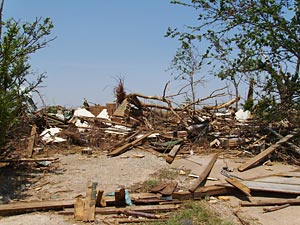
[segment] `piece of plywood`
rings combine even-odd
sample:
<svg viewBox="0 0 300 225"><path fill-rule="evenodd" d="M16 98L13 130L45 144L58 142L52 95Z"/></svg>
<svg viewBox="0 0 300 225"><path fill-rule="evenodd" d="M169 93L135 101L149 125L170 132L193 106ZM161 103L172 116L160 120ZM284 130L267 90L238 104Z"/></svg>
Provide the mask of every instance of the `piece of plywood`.
<svg viewBox="0 0 300 225"><path fill-rule="evenodd" d="M76 198L76 199L74 207L74 216L75 220L82 221L84 217L84 200L80 197Z"/></svg>
<svg viewBox="0 0 300 225"><path fill-rule="evenodd" d="M281 139L277 142L266 149L257 155L255 156L245 163L238 167L238 170L241 172L246 170L255 165L265 158L270 154L273 152L280 146L284 143L288 141L293 137L294 137L294 134L289 134Z"/></svg>
<svg viewBox="0 0 300 225"><path fill-rule="evenodd" d="M196 181L189 189L190 192L194 192L205 179L206 179L214 165L218 157L218 155L216 154L214 154L208 164L205 168L204 170L199 176Z"/></svg>
<svg viewBox="0 0 300 225"><path fill-rule="evenodd" d="M290 177L274 176L266 176L268 177L255 178L254 181L256 181L272 183L284 184L299 185L300 187L300 177Z"/></svg>
<svg viewBox="0 0 300 225"><path fill-rule="evenodd" d="M252 191L252 190L256 191L260 191L273 192L289 194L300 194L300 186L298 185L285 184L273 183L263 182L257 181L253 181L247 180L249 181L240 181ZM228 184L222 184L222 186L224 186L228 187L230 185Z"/></svg>

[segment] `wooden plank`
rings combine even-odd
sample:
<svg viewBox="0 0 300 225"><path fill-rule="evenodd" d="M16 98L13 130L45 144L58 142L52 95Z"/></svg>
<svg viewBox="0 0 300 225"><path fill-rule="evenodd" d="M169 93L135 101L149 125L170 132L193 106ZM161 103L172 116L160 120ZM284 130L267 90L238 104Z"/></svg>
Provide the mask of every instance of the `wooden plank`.
<svg viewBox="0 0 300 225"><path fill-rule="evenodd" d="M35 137L37 132L36 131L37 127L35 123L32 127L30 135L28 142L27 153L27 157L31 158L32 157L35 140Z"/></svg>
<svg viewBox="0 0 300 225"><path fill-rule="evenodd" d="M241 191L245 194L247 195L245 196L251 197L250 189L245 185L235 178L226 178L225 180L232 185Z"/></svg>
<svg viewBox="0 0 300 225"><path fill-rule="evenodd" d="M180 148L182 145L183 144L179 144L175 145L166 157L166 159L167 163L171 164L175 158L176 155L180 149Z"/></svg>
<svg viewBox="0 0 300 225"><path fill-rule="evenodd" d="M0 205L0 215L13 215L17 214L30 212L35 211L59 210L61 210L64 208L73 208L74 206L74 200L64 200L62 201L45 201L25 202L16 202L8 204L4 204Z"/></svg>
<svg viewBox="0 0 300 225"><path fill-rule="evenodd" d="M300 170L299 172L295 171L291 171L293 172L286 172L275 174L273 174L277 176L290 177L300 177Z"/></svg>
<svg viewBox="0 0 300 225"><path fill-rule="evenodd" d="M110 207L100 208L96 208L95 213L97 214L104 215L117 214L124 213L125 210L129 210L133 211L149 213L158 213L174 211L178 209L179 207L179 205L175 204L167 204L165 205L149 205L133 206L129 206L122 208ZM60 211L59 214L64 215L73 215L74 213L74 209L70 208L71 209L65 209L64 211Z"/></svg>
<svg viewBox="0 0 300 225"><path fill-rule="evenodd" d="M218 157L218 155L216 154L214 154L208 164L204 170L199 176L194 184L189 189L190 192L194 192L202 182L206 179L214 165Z"/></svg>
<svg viewBox="0 0 300 225"><path fill-rule="evenodd" d="M188 191L179 192L175 192L172 194L172 198L174 199L183 200L196 199L200 199L206 196L213 196L222 195L230 193L234 190L232 187L228 187L213 185L211 186L199 187L199 188L195 190L196 191L192 193Z"/></svg>
<svg viewBox="0 0 300 225"><path fill-rule="evenodd" d="M282 144L286 142L294 136L294 134L289 134L280 140L263 151L257 155L255 156L245 163L238 167L238 170L241 172L246 170L255 165L277 149Z"/></svg>
<svg viewBox="0 0 300 225"><path fill-rule="evenodd" d="M59 159L59 158L50 157L48 158L22 158L6 159L0 159L0 162L9 162L7 163L12 162L33 162L48 161L55 161Z"/></svg>
<svg viewBox="0 0 300 225"><path fill-rule="evenodd" d="M172 194L177 186L178 184L178 183L174 181L172 182L168 182L165 188L160 191L159 192L163 195L168 195L166 196L172 195Z"/></svg>
<svg viewBox="0 0 300 225"><path fill-rule="evenodd" d="M125 192L125 188L121 188L121 189L115 191L115 206L118 207L125 207L126 205Z"/></svg>
<svg viewBox="0 0 300 225"><path fill-rule="evenodd" d="M295 205L300 205L300 199L269 199L265 200L266 199L262 200L254 202L255 201L250 202L246 201L242 201L240 205L243 206L265 206L282 205L286 204Z"/></svg>
<svg viewBox="0 0 300 225"><path fill-rule="evenodd" d="M148 132L141 137L129 143L127 143L124 145L116 149L108 154L108 156L115 156L119 155L123 153L130 148L134 146L145 139L149 136L155 132L153 131L149 131L151 132Z"/></svg>

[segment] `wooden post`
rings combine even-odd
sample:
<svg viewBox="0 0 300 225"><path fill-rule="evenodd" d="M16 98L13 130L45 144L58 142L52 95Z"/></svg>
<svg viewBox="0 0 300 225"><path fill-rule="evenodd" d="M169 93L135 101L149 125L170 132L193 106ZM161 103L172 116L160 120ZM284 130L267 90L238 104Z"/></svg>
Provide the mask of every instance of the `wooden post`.
<svg viewBox="0 0 300 225"><path fill-rule="evenodd" d="M125 188L121 188L121 189L115 191L115 203L116 207L125 207L126 205L125 192Z"/></svg>
<svg viewBox="0 0 300 225"><path fill-rule="evenodd" d="M37 127L35 123L32 127L30 136L29 138L27 151L28 152L27 155L30 159L32 157L34 145L36 133L36 129Z"/></svg>

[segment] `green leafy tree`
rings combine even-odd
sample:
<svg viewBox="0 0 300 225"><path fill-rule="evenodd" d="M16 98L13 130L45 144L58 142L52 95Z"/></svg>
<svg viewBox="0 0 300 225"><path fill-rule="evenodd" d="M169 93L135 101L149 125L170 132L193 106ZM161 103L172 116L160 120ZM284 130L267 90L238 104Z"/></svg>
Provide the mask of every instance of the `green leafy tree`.
<svg viewBox="0 0 300 225"><path fill-rule="evenodd" d="M272 102L272 107L285 108L299 107L299 96L300 82L299 78L300 62L300 4L299 0L192 0L190 1L172 1L172 3L186 6L197 10L198 14L198 26L188 26L187 31L179 31L176 29L168 29L167 35L173 38L177 38L182 42L188 45L195 42L202 44L209 53L208 56L212 62L211 70L215 76L219 76L223 79L236 79L236 76L242 77L243 81L249 81L254 78L257 90L257 94L267 103ZM269 104L259 104L267 106L265 108L271 108Z"/></svg>
<svg viewBox="0 0 300 225"><path fill-rule="evenodd" d="M187 45L183 44L180 49L178 48L175 55L172 60L170 68L173 72L172 73L175 77L176 80L180 79L181 80L187 81L187 85L181 88L180 92L189 86L190 91L188 91L186 99L190 103L195 103L197 95L196 92L196 86L204 82L203 77L199 77L203 64L206 58L205 55L201 55L196 47L192 45ZM195 104L192 104L194 113L195 109Z"/></svg>
<svg viewBox="0 0 300 225"><path fill-rule="evenodd" d="M28 98L28 94L35 90L45 77L45 74L33 74L30 69L31 68L29 63L30 55L34 53L38 50L46 47L49 42L54 39L47 39L53 27L52 21L48 18L43 19L37 18L33 23L18 21L14 19L9 19L6 21L2 21L2 15L4 0L2 0L0 12L0 92L0 147L4 144L7 136L10 130L19 120L19 119L26 110L26 104L24 104Z"/></svg>

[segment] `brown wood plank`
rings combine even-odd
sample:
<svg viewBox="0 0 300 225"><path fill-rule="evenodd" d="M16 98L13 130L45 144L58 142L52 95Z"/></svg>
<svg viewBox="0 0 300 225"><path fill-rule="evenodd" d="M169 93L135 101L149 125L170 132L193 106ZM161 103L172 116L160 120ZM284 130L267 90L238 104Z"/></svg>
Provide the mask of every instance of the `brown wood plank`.
<svg viewBox="0 0 300 225"><path fill-rule="evenodd" d="M225 180L232 185L241 191L245 194L247 195L245 196L251 197L250 189L245 185L235 178L226 178Z"/></svg>
<svg viewBox="0 0 300 225"><path fill-rule="evenodd" d="M179 208L179 205L175 204L167 204L165 205L149 205L133 206L129 206L122 208L110 207L100 208L96 208L95 213L98 214L104 215L117 214L123 213L125 210L129 210L133 211L151 213L155 213L168 212L176 210ZM73 215L74 213L74 209L70 208L71 209L65 209L64 211L60 211L59 214L66 215Z"/></svg>
<svg viewBox="0 0 300 225"><path fill-rule="evenodd" d="M174 160L176 155L180 149L180 148L182 145L183 144L179 144L175 145L166 157L166 159L167 163L171 164Z"/></svg>
<svg viewBox="0 0 300 225"><path fill-rule="evenodd" d="M12 215L16 214L29 212L36 211L58 210L62 210L64 208L73 208L74 206L74 200L65 200L61 201L49 201L21 202L16 202L8 204L4 204L0 205L0 215Z"/></svg>
<svg viewBox="0 0 300 225"><path fill-rule="evenodd" d="M190 192L194 192L205 179L206 179L214 165L218 157L218 155L216 154L214 154L208 164L204 170L199 176L196 181L189 189Z"/></svg>
<svg viewBox="0 0 300 225"><path fill-rule="evenodd" d="M35 123L32 127L30 135L28 142L27 152L27 156L30 158L32 157L35 140L35 137L37 132L36 131L37 127Z"/></svg>
<svg viewBox="0 0 300 225"><path fill-rule="evenodd" d="M257 155L255 156L245 163L238 167L238 170L241 172L246 170L253 166L265 158L270 154L276 150L282 144L286 142L294 136L294 134L289 134L281 139L277 142L266 149Z"/></svg>
<svg viewBox="0 0 300 225"><path fill-rule="evenodd" d="M254 201L250 202L246 201L242 201L240 205L243 206L265 206L282 205L286 204L295 205L300 205L300 199L269 199L267 200Z"/></svg>

